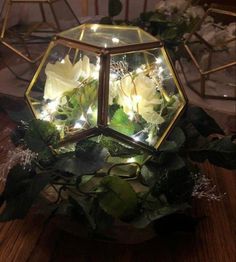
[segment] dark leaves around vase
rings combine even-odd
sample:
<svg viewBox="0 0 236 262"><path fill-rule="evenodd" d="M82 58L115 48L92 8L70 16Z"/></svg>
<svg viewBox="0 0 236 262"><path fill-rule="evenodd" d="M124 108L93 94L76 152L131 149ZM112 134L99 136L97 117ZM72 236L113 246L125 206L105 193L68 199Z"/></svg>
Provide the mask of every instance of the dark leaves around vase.
<svg viewBox="0 0 236 262"><path fill-rule="evenodd" d="M135 214L137 210L138 201L136 193L128 182L116 176L107 176L102 179L100 185L98 189L100 192L98 200L101 208L108 214L114 217L125 221L129 221Z"/></svg>
<svg viewBox="0 0 236 262"><path fill-rule="evenodd" d="M187 202L190 200L192 193L194 185L194 180L189 170L185 167L183 167L183 168L175 170L170 170L165 174L160 177L159 178L155 184L152 189L152 195L156 197L161 197L159 196L164 195L169 203L171 204L175 204Z"/></svg>
<svg viewBox="0 0 236 262"><path fill-rule="evenodd" d="M214 119L207 114L202 108L193 106L189 106L186 113L186 118L189 122L193 123L192 124L202 136L207 137L212 134L220 134L224 135L224 132L219 126Z"/></svg>
<svg viewBox="0 0 236 262"><path fill-rule="evenodd" d="M4 203L5 205L0 215L0 221L7 221L15 219L19 219L24 218L31 207L37 198L42 189L50 182L51 177L49 173L36 173L32 171L25 169L19 165L17 165L11 169L8 175L5 187L3 192L1 195L1 207Z"/></svg>
<svg viewBox="0 0 236 262"><path fill-rule="evenodd" d="M22 120L12 132L11 135L11 140L15 146L23 145L24 143L24 139L26 132L28 128L28 123L23 121Z"/></svg>
<svg viewBox="0 0 236 262"><path fill-rule="evenodd" d="M37 119L33 119L35 120L30 121L24 137L24 140L27 147L34 152L38 153L38 159L44 163L50 162L53 158L53 155L50 146L54 147L55 145L56 147L60 137L59 133L54 124L49 122Z"/></svg>
<svg viewBox="0 0 236 262"><path fill-rule="evenodd" d="M97 198L81 197L78 200L70 196L68 200L69 200L69 205L67 215L69 215L73 218L78 222L87 226L90 232L90 233L95 234L94 233L98 234L102 232L112 225L113 221L113 218L108 214L100 207Z"/></svg>
<svg viewBox="0 0 236 262"><path fill-rule="evenodd" d="M218 125L213 118L210 117L202 108L196 107L189 107L183 119L179 123L183 130L185 134L186 138L184 153L190 157L194 161L199 162L203 162L207 160L214 165L230 169L236 169L236 149L235 136L224 136L224 132ZM212 137L216 137L213 140Z"/></svg>
<svg viewBox="0 0 236 262"><path fill-rule="evenodd" d="M119 157L123 158L132 157L143 154L142 150L138 150L136 149L119 142L118 141L108 137L102 136L99 141L99 143L109 151L110 156L115 157Z"/></svg>
<svg viewBox="0 0 236 262"><path fill-rule="evenodd" d="M189 151L189 155L192 160L198 162L203 162L207 160L214 165L229 169L236 169L236 136L226 136L222 138L218 138L207 142L199 148L194 148L190 150Z"/></svg>
<svg viewBox="0 0 236 262"><path fill-rule="evenodd" d="M84 140L77 143L76 147L75 152L66 153L58 156L58 160L55 164L54 169L64 172L69 173L76 176L80 176L94 173L103 167L107 158L109 154L107 150L98 143L94 141L90 140Z"/></svg>

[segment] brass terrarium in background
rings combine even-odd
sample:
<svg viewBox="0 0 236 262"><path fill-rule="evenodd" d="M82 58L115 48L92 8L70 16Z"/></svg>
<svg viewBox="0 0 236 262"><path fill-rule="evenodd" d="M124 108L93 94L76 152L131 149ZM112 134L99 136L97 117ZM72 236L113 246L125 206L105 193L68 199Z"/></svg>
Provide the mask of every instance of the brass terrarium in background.
<svg viewBox="0 0 236 262"><path fill-rule="evenodd" d="M187 54L187 60L183 60L180 64L182 69L185 80L189 87L199 95L206 98L227 99L236 100L236 48L236 25L235 21L236 17L236 13L231 11L221 9L212 7L208 9L205 15L188 36L184 44L184 48Z"/></svg>
<svg viewBox="0 0 236 262"><path fill-rule="evenodd" d="M0 18L1 20L0 43L14 53L27 61L33 63L40 59L42 55L42 44L48 43L53 35L56 33L71 27L73 22L74 26L79 24L79 21L69 3L67 0L4 0L2 7ZM19 21L16 21L16 26L14 21L19 17ZM26 12L23 16L22 13Z"/></svg>
<svg viewBox="0 0 236 262"><path fill-rule="evenodd" d="M168 56L161 42L144 31L136 27L115 26L92 24L85 24L58 34L50 44L42 61L26 92L26 98L36 118L53 122L60 131L62 144L73 141L78 141L82 139L104 135L127 145L135 146L148 152L153 152L161 143L168 133L185 106L186 101Z"/></svg>

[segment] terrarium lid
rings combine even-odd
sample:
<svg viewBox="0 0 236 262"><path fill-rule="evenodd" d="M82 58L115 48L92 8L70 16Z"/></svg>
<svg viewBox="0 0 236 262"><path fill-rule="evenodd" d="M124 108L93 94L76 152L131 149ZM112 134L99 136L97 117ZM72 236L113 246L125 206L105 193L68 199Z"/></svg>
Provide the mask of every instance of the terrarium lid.
<svg viewBox="0 0 236 262"><path fill-rule="evenodd" d="M158 39L138 27L130 26L120 26L97 24L84 24L77 27L72 28L57 35L64 38L68 38L70 40L82 42L102 48L120 47L130 45L136 44L151 43L159 41Z"/></svg>

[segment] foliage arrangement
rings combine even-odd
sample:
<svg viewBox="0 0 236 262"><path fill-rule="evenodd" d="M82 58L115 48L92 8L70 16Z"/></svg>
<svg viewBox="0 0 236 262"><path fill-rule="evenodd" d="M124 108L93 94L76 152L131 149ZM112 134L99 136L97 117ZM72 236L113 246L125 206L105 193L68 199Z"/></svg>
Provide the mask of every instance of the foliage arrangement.
<svg viewBox="0 0 236 262"><path fill-rule="evenodd" d="M126 23L140 27L147 31L161 40L165 42L166 46L172 49L176 47L181 44L184 38L185 34L191 32L193 28L199 20L203 17L205 13L204 9L200 6L198 4L199 1L185 0L179 0L175 1L169 0L165 0L157 1L156 7L154 11L148 11L140 14L139 18L129 21L115 20L115 16L119 15L122 10L122 4L120 0L110 0L108 9L109 11L109 16L102 18L101 23Z"/></svg>
<svg viewBox="0 0 236 262"><path fill-rule="evenodd" d="M1 221L23 218L42 195L42 192L50 192L54 200L50 199L48 205L53 215L59 215L68 216L75 221L87 226L89 232L100 234L113 225L118 220L138 228L144 228L162 218L190 207L192 197L206 197L210 199L219 199L215 194L205 187L208 182L202 176L191 161L202 162L206 160L216 165L231 169L236 169L236 136L225 136L223 132L213 119L208 116L201 108L189 107L185 114L167 139L156 153L143 164L122 162L122 160L142 154L134 148L128 147L104 136L91 139L87 139L66 147L58 147L59 133L53 123L41 120L32 120L28 122L22 122L16 129L12 135L12 140L16 146L15 152L9 152L9 160L0 166L9 170L4 189L0 197L2 209L0 216ZM120 160L120 165L109 164L109 158ZM47 210L47 204L43 207Z"/></svg>

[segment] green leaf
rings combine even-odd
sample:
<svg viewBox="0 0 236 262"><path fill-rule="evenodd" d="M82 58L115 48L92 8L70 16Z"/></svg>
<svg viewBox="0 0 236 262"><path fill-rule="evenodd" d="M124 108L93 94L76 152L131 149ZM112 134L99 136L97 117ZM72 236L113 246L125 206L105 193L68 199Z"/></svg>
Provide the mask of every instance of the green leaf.
<svg viewBox="0 0 236 262"><path fill-rule="evenodd" d="M183 168L175 170L169 170L167 174L168 175L164 175L160 178L152 189L152 195L156 197L163 195L167 196L166 197L168 202L172 204L177 204L189 201L191 197L193 188L194 186L194 179L192 176L191 172L185 167L183 167Z"/></svg>
<svg viewBox="0 0 236 262"><path fill-rule="evenodd" d="M128 182L118 177L114 176L108 176L103 178L100 185L103 189L103 193L99 197L99 204L104 211L108 214L116 218L125 219L125 220L129 219L133 216L136 211L137 207L137 196L135 192L131 186Z"/></svg>
<svg viewBox="0 0 236 262"><path fill-rule="evenodd" d="M118 109L113 116L110 123L110 127L115 130L121 133L129 136L134 134L135 128L135 124L130 120L129 119L127 115L126 115L122 109Z"/></svg>
<svg viewBox="0 0 236 262"><path fill-rule="evenodd" d="M11 169L8 175L6 183L4 190L2 194L2 198L4 199L5 205L3 210L0 215L0 221L8 221L10 220L24 218L31 207L37 198L39 194L48 183L51 179L50 173L45 173L37 174L28 170L23 169L19 164Z"/></svg>
<svg viewBox="0 0 236 262"><path fill-rule="evenodd" d="M210 163L214 164L214 165L230 169L236 169L236 136L227 136L220 139L217 139L207 143L200 148L196 148L189 150L189 154L192 160L199 162L202 162L208 159Z"/></svg>
<svg viewBox="0 0 236 262"><path fill-rule="evenodd" d="M142 154L143 153L140 149L138 152L138 150L128 146L116 141L113 139L108 137L102 136L99 142L103 147L107 148L107 149L112 157L125 157L123 158L131 157Z"/></svg>
<svg viewBox="0 0 236 262"><path fill-rule="evenodd" d="M79 176L87 174L91 174L97 171L103 167L107 158L109 154L108 151L99 144L93 141L87 140L83 140L85 141L80 141L76 146L76 151L71 153L66 153L62 155L60 155L56 163L55 164L54 169L64 172L67 172L74 175Z"/></svg>
<svg viewBox="0 0 236 262"><path fill-rule="evenodd" d="M143 228L147 227L150 223L166 216L174 213L181 210L181 211L186 209L190 206L184 203L183 204L177 205L168 205L160 207L157 206L157 208L153 210L146 210L141 213L136 219L132 221L132 225L135 227L139 228Z"/></svg>
<svg viewBox="0 0 236 262"><path fill-rule="evenodd" d="M215 121L215 120L208 115L202 108L198 107L189 107L187 111L187 118L195 127L201 135L206 137L212 134L220 134L224 135L224 132Z"/></svg>
<svg viewBox="0 0 236 262"><path fill-rule="evenodd" d="M25 142L27 147L31 150L39 154L39 159L43 159L50 158L52 157L52 153L50 148L48 147L50 146L54 146L58 143L60 135L54 124L53 124L49 122L37 119L35 119L30 122L29 121L29 126L27 130L26 131L24 139Z"/></svg>
<svg viewBox="0 0 236 262"><path fill-rule="evenodd" d="M113 17L119 15L122 10L122 4L120 0L109 0L108 11L110 17Z"/></svg>

